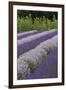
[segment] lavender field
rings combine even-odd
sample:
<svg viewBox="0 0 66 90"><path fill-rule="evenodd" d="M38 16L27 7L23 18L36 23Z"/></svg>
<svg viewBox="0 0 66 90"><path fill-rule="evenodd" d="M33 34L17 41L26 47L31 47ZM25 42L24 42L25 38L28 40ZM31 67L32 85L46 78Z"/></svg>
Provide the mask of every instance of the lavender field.
<svg viewBox="0 0 66 90"><path fill-rule="evenodd" d="M27 79L34 79L49 78L55 78L59 75L57 75L58 73L57 68L58 70L57 66L58 68L58 60L57 62L58 58L58 34L57 29L53 29L49 30L35 30L20 32L17 34L17 78L18 80Z"/></svg>

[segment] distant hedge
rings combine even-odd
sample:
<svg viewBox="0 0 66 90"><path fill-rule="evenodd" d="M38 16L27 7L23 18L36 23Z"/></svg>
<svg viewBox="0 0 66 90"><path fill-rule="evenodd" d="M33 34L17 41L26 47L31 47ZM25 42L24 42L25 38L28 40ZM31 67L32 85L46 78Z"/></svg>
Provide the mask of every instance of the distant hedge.
<svg viewBox="0 0 66 90"><path fill-rule="evenodd" d="M39 14L40 13L35 11L30 13L29 12L31 11L23 11L19 10L21 11L18 10L17 16L18 14L17 19L17 31L19 32L23 31L36 30L47 30L57 28L58 23L56 22L58 22L57 17L57 13L55 12L41 12L42 14L43 15ZM33 15L34 15L34 16L33 17ZM47 16L46 17L46 15L47 15Z"/></svg>

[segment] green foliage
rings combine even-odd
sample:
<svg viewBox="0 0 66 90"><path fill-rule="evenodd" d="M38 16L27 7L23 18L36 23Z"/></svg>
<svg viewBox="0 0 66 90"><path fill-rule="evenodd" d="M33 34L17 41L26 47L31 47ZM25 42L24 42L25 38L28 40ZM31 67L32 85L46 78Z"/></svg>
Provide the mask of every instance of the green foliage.
<svg viewBox="0 0 66 90"><path fill-rule="evenodd" d="M30 13L29 15L24 17L19 17L18 15L17 20L17 28L18 32L23 31L37 30L48 30L52 29L57 28L57 24L58 24L56 19L54 15L53 16L52 20L49 19L44 16L42 17L35 17L33 20Z"/></svg>
<svg viewBox="0 0 66 90"><path fill-rule="evenodd" d="M27 63L30 69L31 70L35 68L35 65L31 62L27 60Z"/></svg>

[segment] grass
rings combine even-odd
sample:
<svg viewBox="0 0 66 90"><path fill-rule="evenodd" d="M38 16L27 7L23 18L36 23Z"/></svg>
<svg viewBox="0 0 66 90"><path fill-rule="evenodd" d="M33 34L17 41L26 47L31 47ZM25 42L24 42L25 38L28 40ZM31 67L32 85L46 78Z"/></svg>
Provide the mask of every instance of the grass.
<svg viewBox="0 0 66 90"><path fill-rule="evenodd" d="M57 20L56 20L54 15L52 19L53 20L50 20L44 16L42 17L37 17L32 19L31 15L24 17L19 17L18 15L17 20L17 31L19 32L24 31L37 30L47 30L57 28L58 23L57 25Z"/></svg>

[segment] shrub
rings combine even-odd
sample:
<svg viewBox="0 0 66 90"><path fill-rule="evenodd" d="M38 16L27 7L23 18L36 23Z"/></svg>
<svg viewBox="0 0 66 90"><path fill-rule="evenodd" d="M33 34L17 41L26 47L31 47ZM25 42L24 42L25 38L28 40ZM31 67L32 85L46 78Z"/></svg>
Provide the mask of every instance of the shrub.
<svg viewBox="0 0 66 90"><path fill-rule="evenodd" d="M18 62L18 67L17 67L19 72L23 73L21 74L24 75L25 75L25 72L29 71L29 67L31 71L32 69L37 67L37 65L39 65L46 56L55 48L57 48L57 36L54 36L54 37L45 41L41 43L36 47L33 49L32 49L25 53L19 56L18 60L19 64ZM19 63L19 61L20 61L20 62Z"/></svg>
<svg viewBox="0 0 66 90"><path fill-rule="evenodd" d="M40 17L35 17L33 20L30 13L29 16L23 17L19 17L18 15L17 20L17 28L18 32L24 31L37 30L47 30L57 28L57 19L56 21L55 16L53 16L53 20L50 20L44 16L39 18Z"/></svg>

